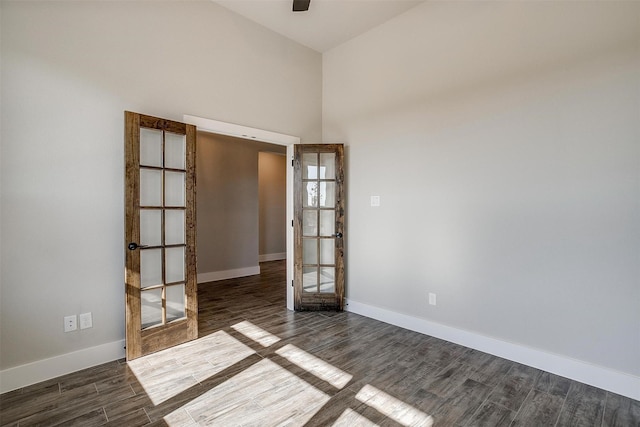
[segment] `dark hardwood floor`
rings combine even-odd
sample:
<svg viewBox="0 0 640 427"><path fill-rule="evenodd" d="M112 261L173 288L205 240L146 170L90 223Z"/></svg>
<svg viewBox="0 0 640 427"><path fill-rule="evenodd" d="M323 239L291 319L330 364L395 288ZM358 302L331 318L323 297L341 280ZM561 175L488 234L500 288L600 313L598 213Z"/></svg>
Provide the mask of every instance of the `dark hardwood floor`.
<svg viewBox="0 0 640 427"><path fill-rule="evenodd" d="M58 425L171 426L219 425L398 426L420 425L451 426L640 426L640 402L545 372L454 344L350 313L292 313L285 309L285 264L278 261L261 264L261 275L199 285L200 337L197 341L139 359L131 364L119 360L3 394L0 398L0 426Z"/></svg>

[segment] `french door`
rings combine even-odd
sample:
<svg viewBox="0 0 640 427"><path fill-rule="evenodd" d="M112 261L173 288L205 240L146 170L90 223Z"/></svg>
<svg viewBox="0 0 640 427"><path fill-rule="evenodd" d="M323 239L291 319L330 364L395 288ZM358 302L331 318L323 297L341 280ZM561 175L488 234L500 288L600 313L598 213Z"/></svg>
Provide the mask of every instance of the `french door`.
<svg viewBox="0 0 640 427"><path fill-rule="evenodd" d="M344 159L344 148L342 144L294 145L294 309L299 310L342 310L344 295Z"/></svg>
<svg viewBox="0 0 640 427"><path fill-rule="evenodd" d="M126 316L126 358L130 360L197 338L197 298L195 230L195 126L125 111L125 251L126 255L125 284Z"/></svg>

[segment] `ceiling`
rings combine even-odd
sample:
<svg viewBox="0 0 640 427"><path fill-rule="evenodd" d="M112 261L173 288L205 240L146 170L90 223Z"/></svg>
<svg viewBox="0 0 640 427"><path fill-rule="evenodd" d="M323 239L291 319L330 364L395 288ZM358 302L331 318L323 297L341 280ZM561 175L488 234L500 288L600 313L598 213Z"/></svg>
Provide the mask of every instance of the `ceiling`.
<svg viewBox="0 0 640 427"><path fill-rule="evenodd" d="M299 43L320 52L324 52L377 26L404 12L425 0L312 0L308 12L292 12L292 0L212 0L216 3Z"/></svg>

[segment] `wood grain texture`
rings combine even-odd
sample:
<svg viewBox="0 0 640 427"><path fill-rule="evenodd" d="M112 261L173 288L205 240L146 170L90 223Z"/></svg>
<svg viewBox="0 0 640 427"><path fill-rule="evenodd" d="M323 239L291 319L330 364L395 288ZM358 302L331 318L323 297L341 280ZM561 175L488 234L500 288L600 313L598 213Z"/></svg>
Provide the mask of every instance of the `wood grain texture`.
<svg viewBox="0 0 640 427"><path fill-rule="evenodd" d="M186 188L185 235L186 249L185 247L186 282L185 287L186 303L185 307L187 320L187 339L192 340L198 338L198 315L197 270L196 229L197 225L196 208L196 127L192 125L186 125Z"/></svg>
<svg viewBox="0 0 640 427"><path fill-rule="evenodd" d="M199 285L199 339L128 362L124 360L115 361L0 395L0 426L47 425L179 426L220 425L275 425L282 422L292 426L391 426L414 425L407 421L401 424L396 417L413 414L412 420L433 419L433 426L625 426L640 426L640 402L454 344L346 312L291 312L286 310L286 267L283 261L261 263L261 275ZM277 353L289 344L352 376L345 387L339 388L313 373L313 368L299 366ZM232 327L242 322L248 322L281 339L265 347ZM392 400L377 395L377 402L356 397L368 387L374 387Z"/></svg>
<svg viewBox="0 0 640 427"><path fill-rule="evenodd" d="M140 263L140 251L131 251L126 248L129 242L140 242L140 225L138 208L140 204L139 174L140 152L140 122L141 118L139 114L125 111L125 201L125 261L126 265L125 276L125 302L126 354L128 359L134 359L142 355L140 334L141 324L140 277L139 267Z"/></svg>

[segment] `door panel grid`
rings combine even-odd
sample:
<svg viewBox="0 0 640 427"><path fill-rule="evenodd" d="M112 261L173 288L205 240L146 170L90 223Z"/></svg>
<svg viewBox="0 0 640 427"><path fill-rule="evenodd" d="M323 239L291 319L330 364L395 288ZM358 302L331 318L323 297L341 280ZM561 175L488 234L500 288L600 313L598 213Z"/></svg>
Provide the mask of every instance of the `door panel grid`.
<svg viewBox="0 0 640 427"><path fill-rule="evenodd" d="M143 329L161 325L184 318L185 308L184 286L185 282L184 220L185 200L185 162L186 136L154 129L140 127L140 213L141 245L150 247L141 247L140 263L141 273L141 313ZM167 234L178 243L168 247ZM173 221L168 221L167 216Z"/></svg>

